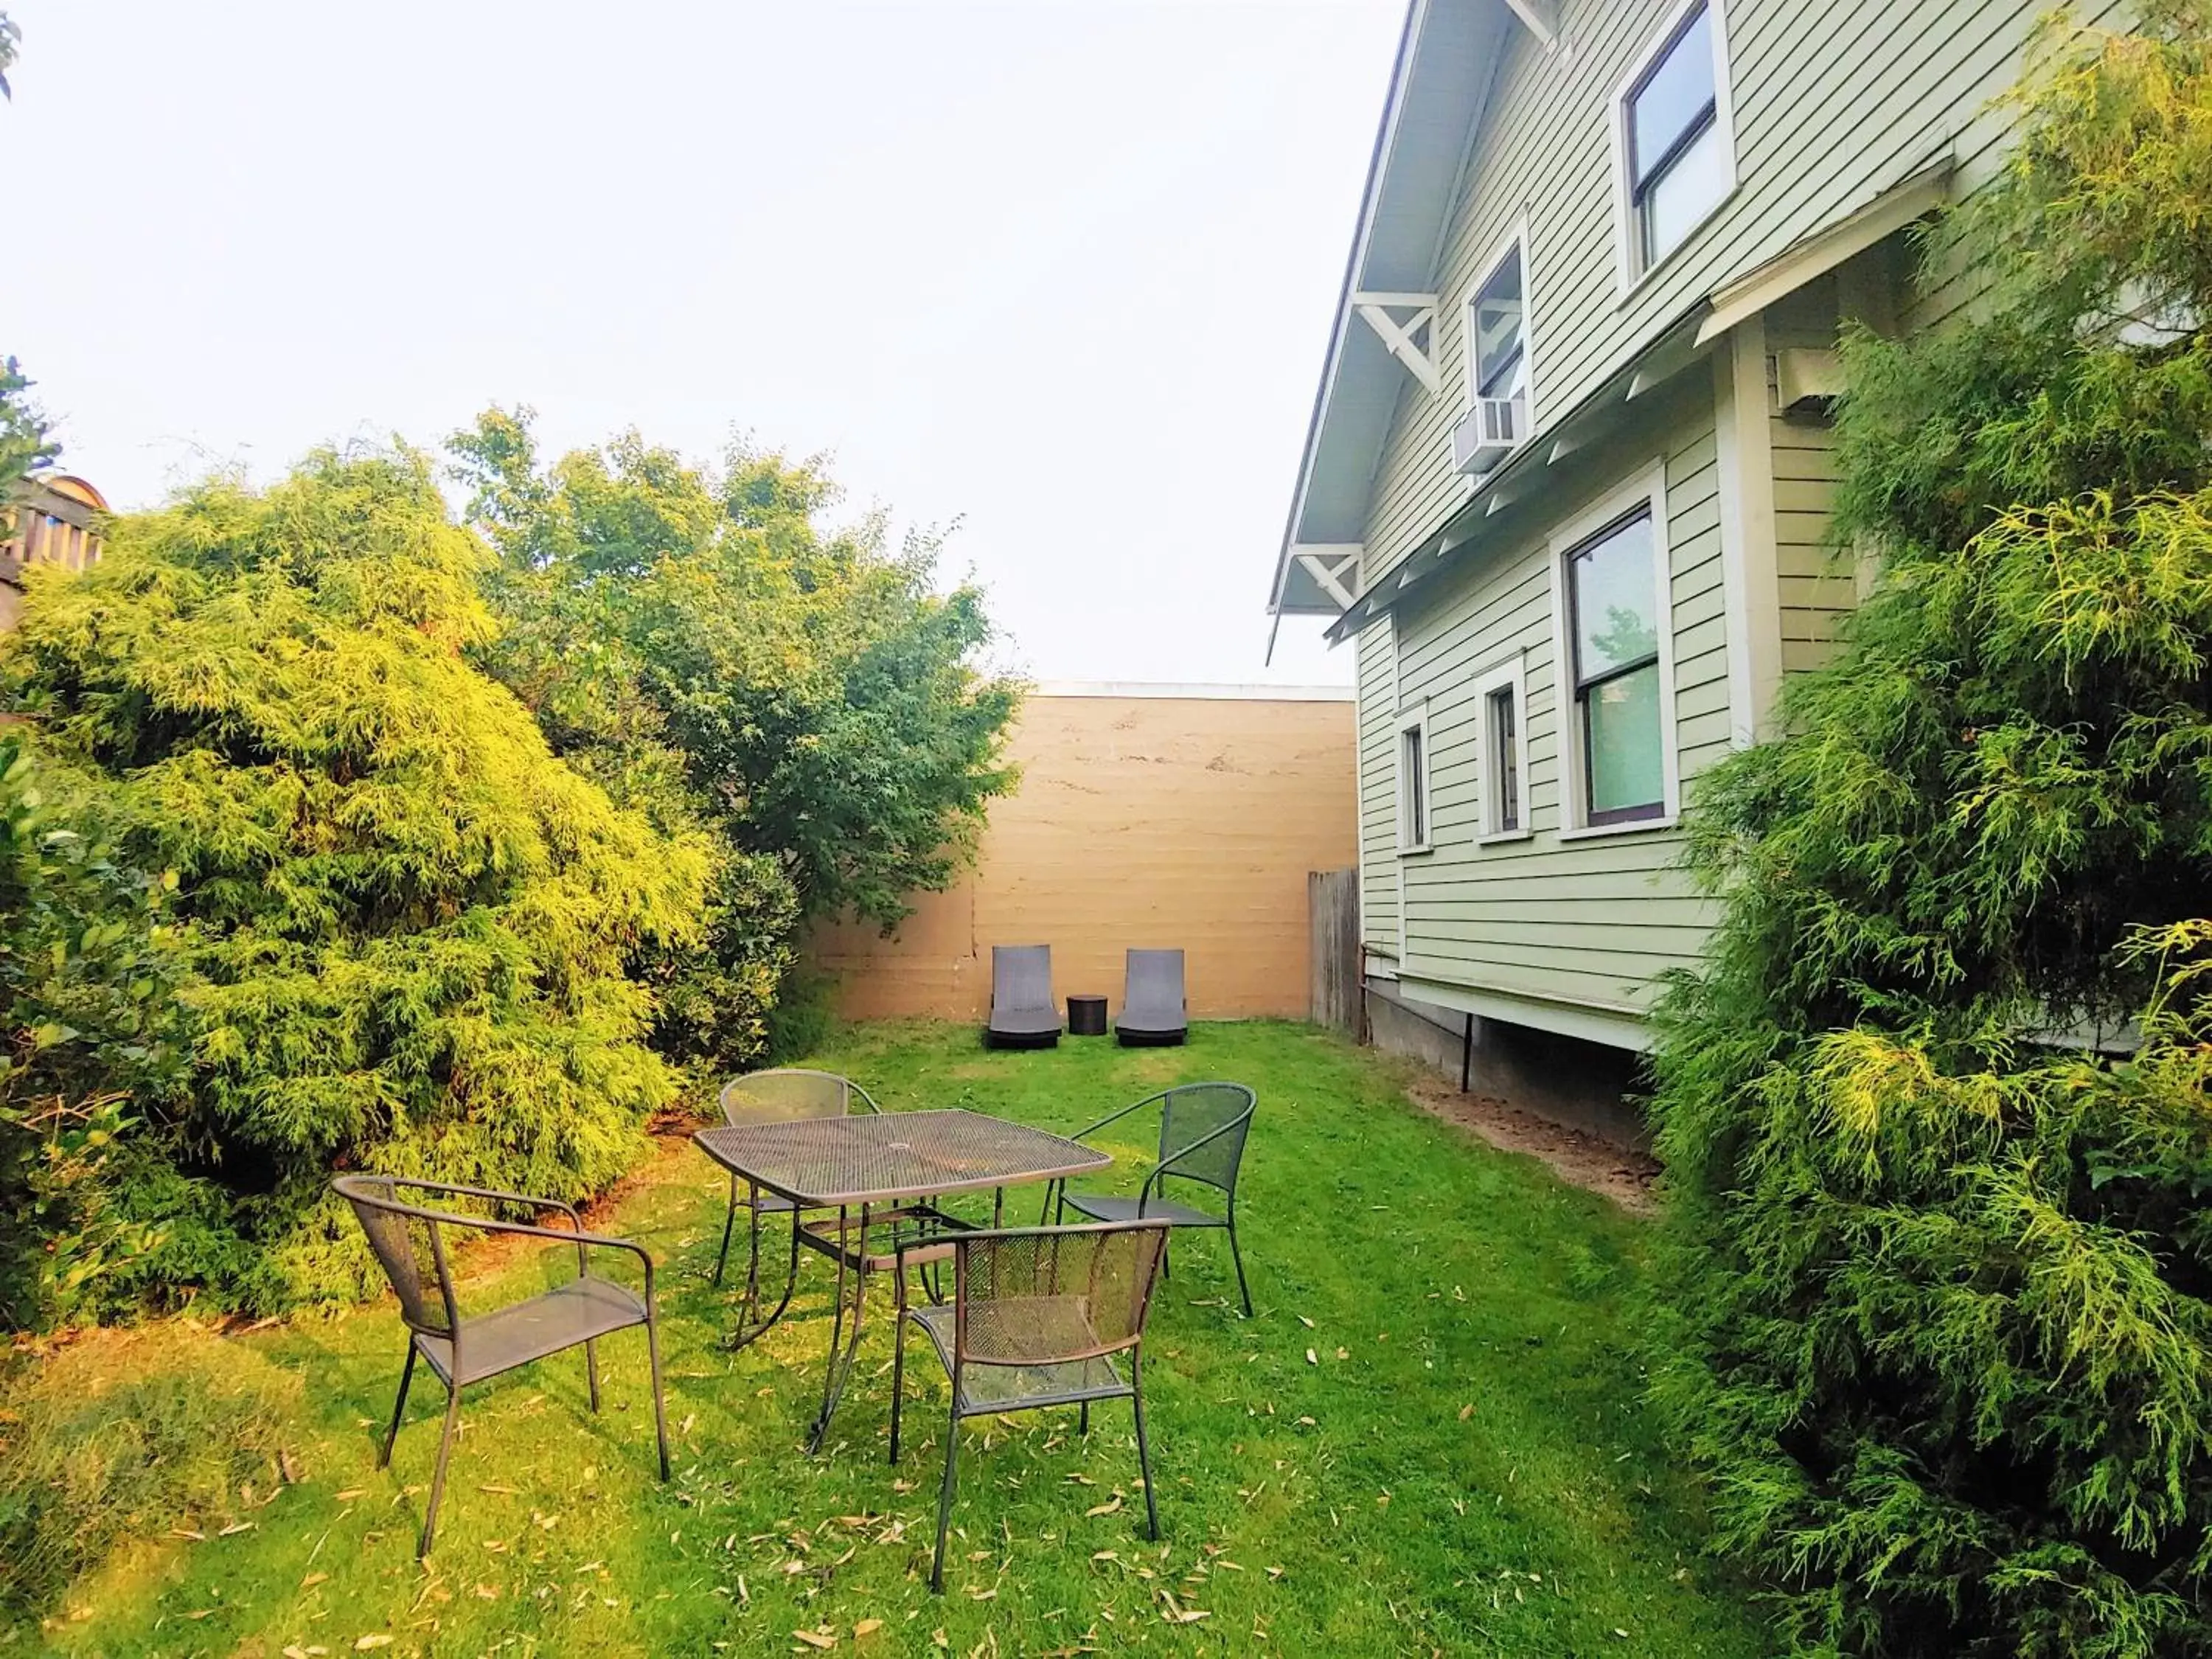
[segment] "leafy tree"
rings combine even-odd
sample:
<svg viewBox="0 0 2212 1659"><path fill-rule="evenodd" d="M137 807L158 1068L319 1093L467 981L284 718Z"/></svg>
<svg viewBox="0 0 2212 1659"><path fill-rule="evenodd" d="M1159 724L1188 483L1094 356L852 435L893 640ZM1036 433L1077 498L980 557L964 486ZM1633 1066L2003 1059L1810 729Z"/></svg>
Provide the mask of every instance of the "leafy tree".
<svg viewBox="0 0 2212 1659"><path fill-rule="evenodd" d="M15 356L0 357L0 506L3 506L19 483L57 459L60 448L42 414L25 396L33 383L24 376Z"/></svg>
<svg viewBox="0 0 2212 1659"><path fill-rule="evenodd" d="M19 52L21 38L21 27L3 10L0 10L0 97L12 100L12 87L7 77L7 71L12 68Z"/></svg>
<svg viewBox="0 0 2212 1659"><path fill-rule="evenodd" d="M1841 429L1843 531L1881 551L1883 572L1832 665L1791 686L1784 738L1730 760L1701 795L1693 857L1726 903L1707 969L1669 994L1654 1104L1670 1182L1671 1310L1658 1344L1660 1390L1714 1477L1722 1537L1780 1582L1790 1630L1805 1651L1872 1655L2179 1656L2212 1651L2212 29L2199 0L2150 0L2141 34L2074 36L2021 94L2025 139L2002 180L1949 217L1929 254L1930 280L1980 276L1987 291L1956 323L1904 342L1854 339Z"/></svg>
<svg viewBox="0 0 2212 1659"><path fill-rule="evenodd" d="M41 750L141 867L175 872L175 949L194 1036L191 1085L168 1100L129 1203L164 1237L125 1283L161 1288L206 1285L221 1299L261 1307L354 1291L369 1282L367 1251L323 1192L332 1165L364 1164L574 1199L601 1190L631 1162L644 1119L673 1098L677 1079L645 1043L653 1000L625 970L637 955L693 938L708 866L698 836L661 831L554 757L526 710L470 661L495 630L478 590L490 555L449 517L424 458L404 452L350 458L322 453L265 494L212 480L162 512L118 519L99 567L38 583L0 670L17 703L40 717Z"/></svg>
<svg viewBox="0 0 2212 1659"><path fill-rule="evenodd" d="M836 492L817 466L735 449L718 471L696 468L634 435L543 465L524 413L492 410L451 441L475 521L502 556L489 591L507 628L483 651L486 664L536 712L556 750L665 825L712 829L722 848L708 933L702 948L659 963L665 1051L727 1068L758 1056L780 988L788 990L797 926L848 909L890 928L908 913L911 892L946 885L969 848L989 799L1012 782L996 758L1018 689L973 665L991 633L976 590L933 592L936 544L917 538L893 554L879 515L842 534L821 526Z"/></svg>

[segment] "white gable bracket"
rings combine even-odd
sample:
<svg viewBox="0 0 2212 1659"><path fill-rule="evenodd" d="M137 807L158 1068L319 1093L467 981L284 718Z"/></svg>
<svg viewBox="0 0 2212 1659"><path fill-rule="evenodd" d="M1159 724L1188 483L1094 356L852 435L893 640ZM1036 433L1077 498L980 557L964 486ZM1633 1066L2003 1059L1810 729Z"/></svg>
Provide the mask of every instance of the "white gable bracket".
<svg viewBox="0 0 2212 1659"><path fill-rule="evenodd" d="M1437 296L1432 294L1358 292L1352 296L1352 304L1390 351L1433 394L1441 389L1441 376L1433 356ZM1413 314L1401 324L1390 314L1394 311L1409 311ZM1429 343L1426 347L1416 342L1415 336L1425 332Z"/></svg>
<svg viewBox="0 0 2212 1659"><path fill-rule="evenodd" d="M1547 51L1555 50L1559 43L1558 0L1505 0L1509 9L1537 37Z"/></svg>
<svg viewBox="0 0 2212 1659"><path fill-rule="evenodd" d="M1329 544L1296 547L1293 556L1315 580L1340 607L1349 608L1354 601L1353 584L1363 549L1361 544Z"/></svg>

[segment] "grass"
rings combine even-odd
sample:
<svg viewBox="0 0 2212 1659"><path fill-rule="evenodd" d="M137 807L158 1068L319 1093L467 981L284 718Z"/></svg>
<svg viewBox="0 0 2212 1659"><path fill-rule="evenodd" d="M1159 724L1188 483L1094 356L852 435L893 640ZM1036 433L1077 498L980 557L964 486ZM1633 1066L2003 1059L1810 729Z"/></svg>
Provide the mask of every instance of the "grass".
<svg viewBox="0 0 2212 1659"><path fill-rule="evenodd" d="M706 1284L726 1190L700 1154L672 1144L602 1221L651 1245L659 1260L676 1478L655 1483L641 1334L603 1344L607 1412L589 1415L580 1356L518 1372L471 1395L434 1558L419 1568L412 1548L437 1437L437 1389L417 1395L389 1472L373 1467L404 1346L391 1304L225 1340L171 1326L176 1342L229 1341L306 1380L283 1443L295 1480L199 1513L115 1553L11 1644L76 1655L474 1653L717 1656L813 1651L1034 1655L1141 1647L1164 1652L1753 1655L1768 1646L1742 1593L1701 1560L1696 1496L1655 1437L1631 1343L1641 1225L1527 1159L1498 1153L1407 1105L1385 1063L1305 1027L1259 1024L1197 1027L1185 1050L1125 1051L1090 1041L1039 1054L984 1054L964 1029L881 1024L839 1034L815 1061L861 1078L890 1110L958 1104L1066 1130L1166 1083L1221 1075L1251 1083L1261 1102L1240 1208L1258 1314L1242 1320L1221 1237L1188 1237L1154 1311L1146 1370L1164 1541L1147 1545L1127 1407L1102 1407L1085 1440L1066 1410L1000 1419L965 1434L945 1595L926 1592L945 1385L925 1345L909 1352L910 1462L887 1468L889 1322L874 1319L825 1457L801 1455L826 1337L827 1264L805 1261L797 1317L739 1355L720 1350L734 1297ZM559 1276L561 1252L479 1260L478 1295L516 1294Z"/></svg>

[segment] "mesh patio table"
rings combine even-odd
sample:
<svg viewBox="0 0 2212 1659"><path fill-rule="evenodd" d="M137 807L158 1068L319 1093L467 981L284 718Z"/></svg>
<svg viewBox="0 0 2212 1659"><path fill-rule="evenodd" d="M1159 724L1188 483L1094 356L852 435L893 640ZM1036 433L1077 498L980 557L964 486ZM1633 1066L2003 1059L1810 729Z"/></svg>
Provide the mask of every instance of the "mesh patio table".
<svg viewBox="0 0 2212 1659"><path fill-rule="evenodd" d="M838 1271L823 1402L809 1436L809 1451L819 1451L858 1349L868 1272L896 1269L894 1253L868 1253L871 1226L909 1224L953 1228L963 1224L927 1201L944 1195L988 1189L1002 1198L1005 1188L1094 1172L1111 1164L1110 1156L1064 1137L961 1109L709 1127L696 1132L694 1141L711 1159L748 1183L756 1197L764 1189L793 1203L793 1259L802 1243L836 1261ZM732 1346L742 1348L777 1324L792 1298L788 1277L783 1298L764 1320L750 1306L750 1328L741 1327ZM833 1211L836 1222L806 1223L804 1212ZM848 1274L852 1280L849 1335L845 1330ZM756 1253L760 1209L752 1207Z"/></svg>

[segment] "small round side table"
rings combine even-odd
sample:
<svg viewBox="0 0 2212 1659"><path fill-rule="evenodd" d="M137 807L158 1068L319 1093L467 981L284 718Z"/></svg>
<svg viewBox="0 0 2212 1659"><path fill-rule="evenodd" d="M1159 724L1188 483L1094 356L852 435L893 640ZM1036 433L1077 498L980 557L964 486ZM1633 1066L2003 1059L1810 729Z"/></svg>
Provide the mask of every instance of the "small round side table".
<svg viewBox="0 0 2212 1659"><path fill-rule="evenodd" d="M1071 995L1067 1000L1068 1032L1073 1036L1104 1036L1108 1030L1108 999L1102 995Z"/></svg>

